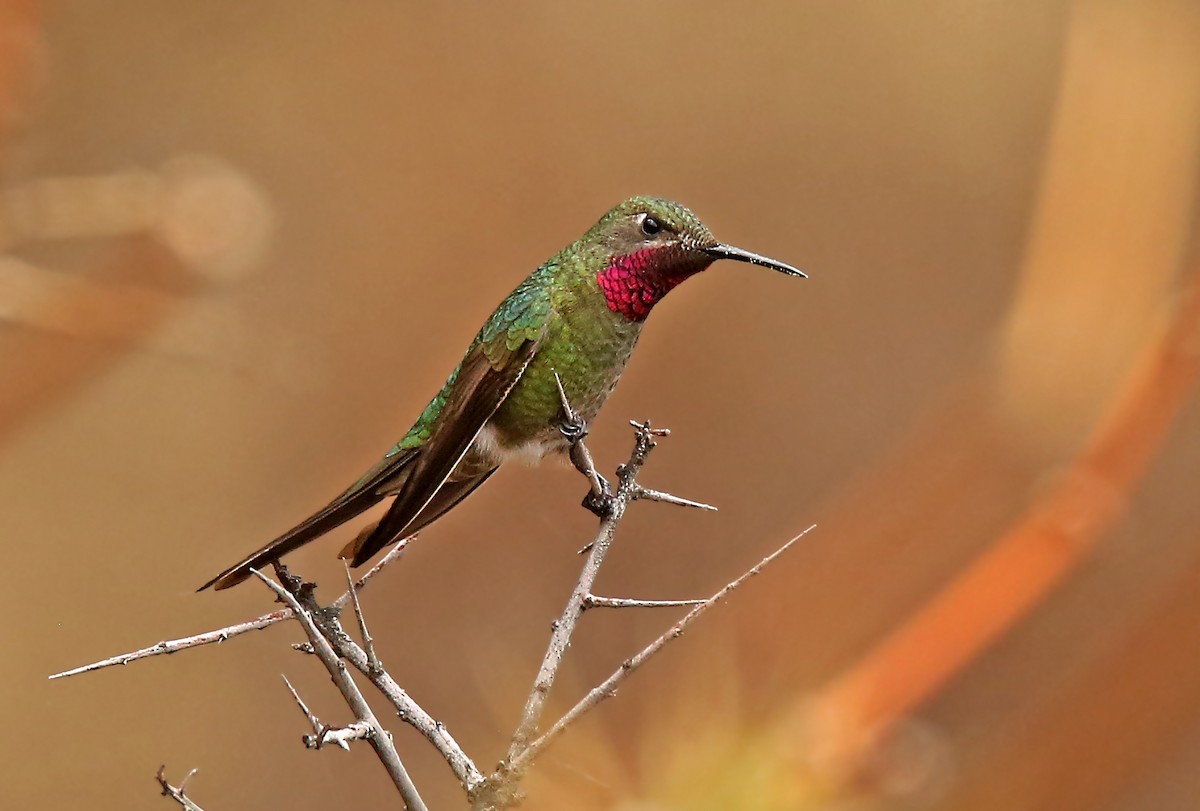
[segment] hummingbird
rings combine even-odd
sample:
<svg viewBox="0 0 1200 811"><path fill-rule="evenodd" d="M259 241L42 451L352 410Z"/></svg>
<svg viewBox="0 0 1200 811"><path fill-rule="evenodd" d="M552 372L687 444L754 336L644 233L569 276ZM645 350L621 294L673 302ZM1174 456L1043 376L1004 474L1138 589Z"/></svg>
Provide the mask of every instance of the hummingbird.
<svg viewBox="0 0 1200 811"><path fill-rule="evenodd" d="M619 381L651 310L671 289L722 259L744 262L799 277L806 275L790 265L717 241L703 222L686 206L664 199L638 195L618 204L581 236L531 273L501 303L473 339L462 360L404 437L347 489L313 515L205 583L199 590L228 588L248 578L252 569L258 569L354 518L387 497L394 498L383 518L366 526L339 554L356 567L382 549L417 532L457 505L507 461L536 462L547 456L566 454L583 426L589 425ZM570 405L572 426L568 424L564 402Z"/></svg>

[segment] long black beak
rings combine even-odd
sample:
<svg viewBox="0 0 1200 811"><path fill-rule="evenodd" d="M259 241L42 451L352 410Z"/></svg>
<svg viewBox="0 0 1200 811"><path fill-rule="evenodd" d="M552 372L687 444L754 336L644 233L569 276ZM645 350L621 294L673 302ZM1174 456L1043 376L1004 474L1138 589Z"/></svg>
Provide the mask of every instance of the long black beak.
<svg viewBox="0 0 1200 811"><path fill-rule="evenodd" d="M703 250L709 255L717 259L730 259L773 269L788 275L808 278L807 274L787 264L732 246L724 244L718 244Z"/></svg>

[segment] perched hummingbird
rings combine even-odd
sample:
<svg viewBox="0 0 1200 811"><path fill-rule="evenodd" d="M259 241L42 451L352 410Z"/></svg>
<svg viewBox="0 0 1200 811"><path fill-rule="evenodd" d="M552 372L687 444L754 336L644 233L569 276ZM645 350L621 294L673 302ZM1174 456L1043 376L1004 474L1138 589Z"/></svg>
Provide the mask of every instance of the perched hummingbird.
<svg viewBox="0 0 1200 811"><path fill-rule="evenodd" d="M327 506L200 587L228 588L246 579L250 573L352 519L386 497L395 497L383 519L364 528L340 553L357 567L385 547L432 523L482 484L504 462L517 459L536 461L549 454L566 452L570 444L564 425L563 396L574 411L577 424L588 425L618 382L652 307L674 287L723 258L771 268L794 277L806 275L789 265L718 242L693 212L678 203L651 197L632 197L608 212L587 232L532 273L496 309L473 340L463 359L405 436L381 460Z"/></svg>

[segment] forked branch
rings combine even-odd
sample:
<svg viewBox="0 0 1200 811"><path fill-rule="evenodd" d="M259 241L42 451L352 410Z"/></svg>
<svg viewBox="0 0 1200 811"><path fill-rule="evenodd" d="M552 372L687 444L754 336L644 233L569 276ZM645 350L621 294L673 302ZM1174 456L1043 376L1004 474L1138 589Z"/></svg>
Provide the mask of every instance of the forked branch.
<svg viewBox="0 0 1200 811"><path fill-rule="evenodd" d="M289 619L299 621L309 641L295 647L319 657L355 717L351 723L336 728L322 723L288 682L288 688L313 731L303 737L307 748L321 748L329 743L347 749L354 740L365 740L371 745L411 811L426 809L393 743L348 671L347 664L362 673L392 705L399 718L419 731L437 749L463 787L475 811L501 811L518 806L522 798L520 783L530 767L577 719L615 693L619 685L736 588L794 545L814 527L810 527L708 598L699 600L645 600L594 595L593 587L626 510L632 501L647 500L710 510L714 507L641 486L636 480L656 442L670 432L633 421L635 441L628 461L617 469L615 492L595 468L584 441L587 432L561 391L564 419L562 431L570 444L571 458L590 484L584 504L602 519L594 540L585 547L586 557L578 580L556 623L506 755L492 774L485 775L449 733L400 686L379 661L356 592L380 570L401 556L411 539L403 540L331 605L323 606L316 600L314 588L276 563L279 584L254 571L287 607L248 621L190 637L168 641L51 676L58 678L221 641ZM691 608L688 613L581 698L543 733L541 725L551 690L584 611L594 608ZM164 793L185 809L200 810L185 794L186 779L177 789L169 784L159 771L158 779ZM353 608L362 644L349 637L338 616L347 604Z"/></svg>
<svg viewBox="0 0 1200 811"><path fill-rule="evenodd" d="M576 624L592 594L593 585L610 547L618 525L629 503L634 500L641 489L635 480L650 452L656 445L655 439L669 435L668 429L654 429L647 420L644 424L631 422L635 430L635 445L628 462L618 469L618 486L616 492L608 495L609 499L597 535L590 545L588 555L577 583L560 617L554 624L550 642L526 702L520 723L513 736L506 760L511 764L524 750L536 734L546 702L552 689L557 673L575 630ZM593 482L602 480L593 470L581 470ZM569 435L573 447L584 447L582 435L574 439ZM559 384L565 412L569 417L572 413ZM578 455L590 463L592 455L585 451Z"/></svg>
<svg viewBox="0 0 1200 811"><path fill-rule="evenodd" d="M328 671L333 681L356 716L356 723L367 728L365 739L369 741L410 811L428 811L402 761L396 749L390 733L381 725L342 661L335 652L327 639L317 627L312 616L291 591L276 583L253 568L252 573L271 589L279 599L286 603L302 626L312 645L316 654Z"/></svg>
<svg viewBox="0 0 1200 811"><path fill-rule="evenodd" d="M601 683L590 691L555 723L548 731L530 743L510 761L509 768L518 773L527 768L539 754L543 751L574 722L587 712L605 700L614 696L620 684L670 642L680 637L688 627L737 588L783 554L797 542L815 528L815 524L805 529L744 573L695 607L679 621L634 656L626 661Z"/></svg>
<svg viewBox="0 0 1200 811"><path fill-rule="evenodd" d="M186 795L185 790L188 782L199 770L193 769L187 774L178 787L171 785L165 776L165 763L157 771L155 777L161 789L163 796L169 797L178 805L188 811L205 811Z"/></svg>

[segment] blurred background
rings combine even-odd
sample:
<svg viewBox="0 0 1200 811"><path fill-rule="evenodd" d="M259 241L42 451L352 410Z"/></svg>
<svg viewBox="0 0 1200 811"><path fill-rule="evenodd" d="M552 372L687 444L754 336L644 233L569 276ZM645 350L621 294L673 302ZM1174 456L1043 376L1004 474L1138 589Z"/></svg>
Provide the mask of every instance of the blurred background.
<svg viewBox="0 0 1200 811"><path fill-rule="evenodd" d="M0 5L0 530L5 546L0 807L165 809L152 776L162 762L206 810L394 803L392 788L369 749L306 751L298 738L309 729L278 678L284 671L326 722L349 720L321 668L288 649L302 632L291 624L185 654L47 683L49 673L270 610L262 587L195 595L194 587L338 493L407 429L492 308L523 276L631 193L663 194L692 206L721 238L808 269L805 282L726 263L682 287L657 309L622 384L593 428L591 448L607 472L628 454L630 417L673 428L641 477L645 484L720 505L715 515L644 504L630 511L600 582L604 594L653 598L705 596L813 521L820 528L636 677L541 760L529 783L529 809L1104 809L1195 809L1200 792L1200 405L1189 397L1200 359L1195 230L1200 133L1200 6L1192 0L1010 0L751 4L610 2L586 11L572 4L46 2L10 0ZM577 506L586 486L572 470L508 468L420 540L363 598L384 664L485 768L500 757L596 521ZM561 710L674 619L669 611L589 613L575 639L554 704ZM451 774L417 735L393 720L399 747L433 808L465 808ZM347 528L289 558L304 576L335 589Z"/></svg>

